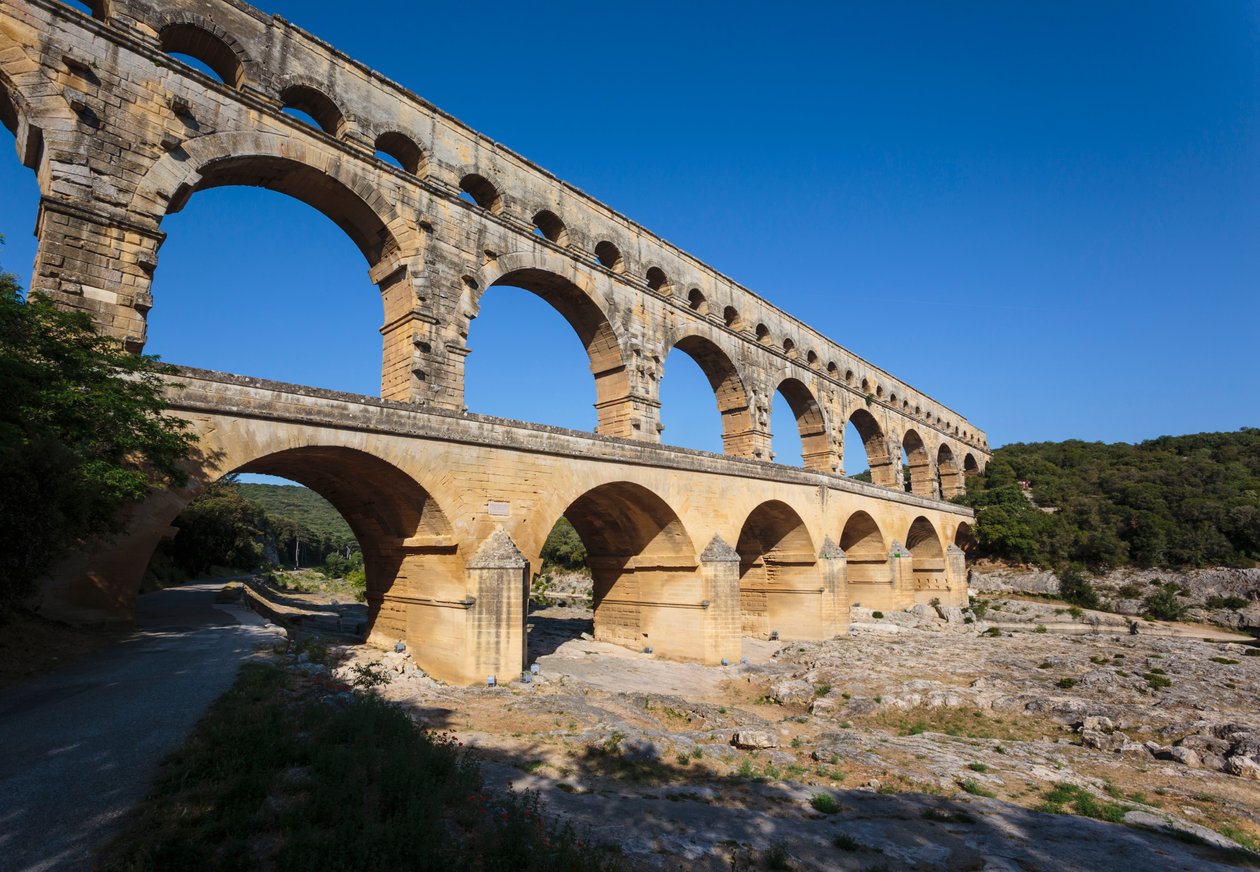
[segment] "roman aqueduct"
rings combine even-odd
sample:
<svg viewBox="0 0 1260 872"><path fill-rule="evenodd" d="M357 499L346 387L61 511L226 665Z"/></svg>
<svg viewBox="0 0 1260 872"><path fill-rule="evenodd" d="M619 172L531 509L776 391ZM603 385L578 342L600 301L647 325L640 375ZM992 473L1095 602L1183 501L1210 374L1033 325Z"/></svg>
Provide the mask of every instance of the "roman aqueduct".
<svg viewBox="0 0 1260 872"><path fill-rule="evenodd" d="M518 672L524 663L526 587L548 533L561 514L571 519L591 554L597 638L709 663L738 659L741 635L777 631L787 638L824 638L845 631L850 603L892 609L929 601L963 602L971 511L949 502L990 457L985 434L955 412L844 349L723 275L302 30L235 0L96 0L82 5L43 0L3 0L0 10L0 120L15 134L19 158L39 179L38 253L30 289L66 307L88 311L104 330L138 352L144 348L165 218L201 190L224 185L261 186L301 200L335 221L361 250L383 306L381 397L373 399L187 368L170 388L171 413L191 420L202 450L190 487L158 493L134 512L126 532L60 567L44 593L43 611L70 620L126 619L150 555L182 509L206 484L231 471L273 473L307 484L346 517L366 553L373 640L407 639L422 665L438 677L465 682ZM586 349L596 390L598 425L594 435L470 414L464 410L463 377L469 327L487 287L509 284L538 294L569 322ZM696 361L712 386L723 429L721 455L659 445L662 362L675 347ZM772 463L770 409L776 391L788 398L801 440L804 469ZM861 435L873 482L846 479L840 464L850 421ZM902 450L909 460L909 487L902 486Z"/></svg>

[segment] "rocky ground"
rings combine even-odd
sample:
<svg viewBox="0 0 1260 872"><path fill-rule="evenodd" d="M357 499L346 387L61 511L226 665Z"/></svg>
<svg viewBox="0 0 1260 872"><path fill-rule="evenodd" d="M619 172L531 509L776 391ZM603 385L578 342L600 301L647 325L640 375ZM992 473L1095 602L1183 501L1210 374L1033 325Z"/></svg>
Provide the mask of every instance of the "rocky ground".
<svg viewBox="0 0 1260 872"><path fill-rule="evenodd" d="M983 620L972 612L928 607L881 617L854 608L851 635L817 644L745 640L745 661L725 668L671 662L590 640L591 612L576 608L535 609L530 618L531 658L540 670L530 683L454 689L417 670L410 654L347 646L335 671L343 677L389 676L379 690L434 728L453 731L478 754L494 780L541 792L549 807L600 838L619 844L635 868L958 869L1210 869L1260 866L1260 856L1240 848L1260 846L1260 650L1215 629L1191 628L1178 637L1143 622L1136 637L1122 618L1013 599L992 598Z"/></svg>
<svg viewBox="0 0 1260 872"><path fill-rule="evenodd" d="M1260 568L1249 569L1214 567L1193 570L1120 569L1089 579L1108 610L1133 617L1141 612L1143 598L1165 582L1176 583L1182 592L1177 600L1188 608L1187 619L1236 629L1260 629ZM1059 594L1059 579L1052 571L1033 568L980 563L970 571L969 584L973 594L981 595L1010 593L1052 596Z"/></svg>

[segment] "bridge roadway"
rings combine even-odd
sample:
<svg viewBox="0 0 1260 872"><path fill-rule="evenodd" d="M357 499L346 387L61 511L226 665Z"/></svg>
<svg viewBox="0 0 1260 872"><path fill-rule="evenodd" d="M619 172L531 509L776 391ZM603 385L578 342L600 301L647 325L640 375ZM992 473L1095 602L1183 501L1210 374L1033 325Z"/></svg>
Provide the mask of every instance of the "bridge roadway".
<svg viewBox="0 0 1260 872"><path fill-rule="evenodd" d="M972 511L955 504L800 468L469 414L419 409L415 405L186 368L170 381L170 413L188 419L200 442L189 487L160 491L134 511L125 534L73 558L44 592L44 613L77 621L127 620L151 554L182 509L209 483L230 472L272 473L306 484L330 501L347 520L364 548L373 643L407 642L421 665L438 678L465 683L518 673L525 664L525 613L529 580L549 532L562 514L572 522L591 555L597 638L670 657L714 664L739 657L741 634L817 640L846 632L850 604L895 609L923 602L963 603L966 598L964 554L958 545L969 540Z"/></svg>

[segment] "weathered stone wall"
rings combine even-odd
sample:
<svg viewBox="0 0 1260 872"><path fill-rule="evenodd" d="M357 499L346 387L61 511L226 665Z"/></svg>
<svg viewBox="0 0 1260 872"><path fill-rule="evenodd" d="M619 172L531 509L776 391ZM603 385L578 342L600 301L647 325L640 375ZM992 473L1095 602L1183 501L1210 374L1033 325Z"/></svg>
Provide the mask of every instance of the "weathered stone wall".
<svg viewBox="0 0 1260 872"><path fill-rule="evenodd" d="M790 401L798 429L810 469L838 472L847 420L859 426L876 482L899 488L901 449L910 455L914 493L951 496L961 490L965 473L982 470L989 456L985 435L960 415L824 337L718 272L291 24L233 0L100 0L94 19L52 0L8 0L0 10L0 117L16 133L20 158L37 171L43 197L37 224L40 246L32 290L91 313L104 328L138 351L145 343L153 275L159 269L163 219L202 189L220 185L260 185L302 199L337 222L358 245L382 294L382 397L461 412L468 329L487 286L510 282L543 296L569 320L587 347L596 386L599 432L651 442L659 440L659 385L664 359L675 346L696 359L711 381L723 417L725 450L738 456L770 460L771 398L780 389ZM181 63L171 52L194 55L216 70L222 82ZM299 108L319 122L319 130L282 111Z"/></svg>

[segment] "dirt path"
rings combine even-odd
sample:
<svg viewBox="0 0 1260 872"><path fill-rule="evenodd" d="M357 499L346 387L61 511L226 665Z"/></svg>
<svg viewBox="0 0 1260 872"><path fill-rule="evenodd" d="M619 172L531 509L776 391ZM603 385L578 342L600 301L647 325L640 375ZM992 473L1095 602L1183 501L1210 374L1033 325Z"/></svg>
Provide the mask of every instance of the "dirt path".
<svg viewBox="0 0 1260 872"><path fill-rule="evenodd" d="M230 686L240 665L260 648L283 640L284 636L250 612L212 602L222 582L175 587L137 598L137 630L114 645L77 661L73 666L0 691L0 848L0 869L4 872L89 869L95 849L112 835L120 817L144 794L162 758L180 746L208 706Z"/></svg>

